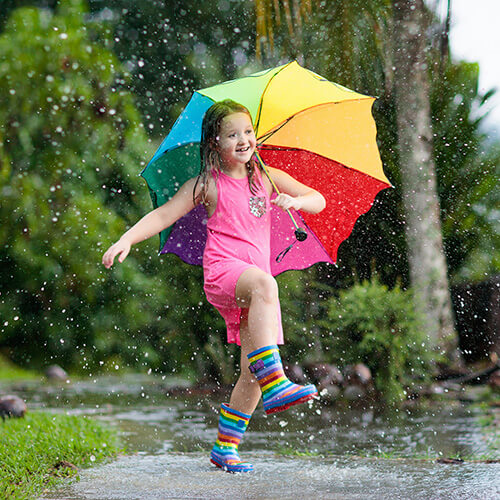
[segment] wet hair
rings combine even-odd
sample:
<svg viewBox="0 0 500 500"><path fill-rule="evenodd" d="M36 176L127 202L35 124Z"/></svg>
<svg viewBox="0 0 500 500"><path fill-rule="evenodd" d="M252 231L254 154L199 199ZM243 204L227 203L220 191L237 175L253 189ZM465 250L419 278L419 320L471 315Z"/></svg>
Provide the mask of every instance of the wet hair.
<svg viewBox="0 0 500 500"><path fill-rule="evenodd" d="M200 161L201 159L200 171L193 189L193 201L196 205L196 199L205 205L207 201L206 198L208 182L210 182L211 172L214 171L219 174L221 170L221 162L218 147L218 143L220 131L223 119L228 116L235 113L246 113L251 120L251 114L246 107L230 99L226 99L215 103L207 110L203 119L200 146ZM257 190L254 177L255 167L259 168L256 161L253 157L246 164L248 180L251 192L255 194ZM200 192L196 196L196 190L199 183L201 186Z"/></svg>

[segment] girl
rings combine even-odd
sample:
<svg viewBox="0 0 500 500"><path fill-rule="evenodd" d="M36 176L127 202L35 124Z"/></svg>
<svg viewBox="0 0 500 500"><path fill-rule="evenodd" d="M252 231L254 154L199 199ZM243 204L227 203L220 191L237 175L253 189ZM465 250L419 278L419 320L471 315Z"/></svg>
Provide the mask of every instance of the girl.
<svg viewBox="0 0 500 500"><path fill-rule="evenodd" d="M211 462L229 472L244 472L253 470L253 465L239 460L238 445L261 396L266 414L278 412L317 396L317 389L312 385L302 386L291 383L284 374L277 344L283 343L277 283L270 272L270 247L271 203L282 209L302 210L318 214L326 205L322 195L278 169L269 168L270 175L282 194L271 201L272 186L269 180L260 169L254 157L256 141L249 110L229 99L212 105L205 114L202 125L200 175L186 182L168 202L147 214L106 251L102 260L105 267L110 269L117 255L119 262L123 262L133 245L154 235L173 224L197 205L203 203L207 212L207 240L203 256L204 288L208 301L214 305L226 321L228 342L241 345L241 373L232 393L229 403L223 403L220 412L218 436L211 453Z"/></svg>

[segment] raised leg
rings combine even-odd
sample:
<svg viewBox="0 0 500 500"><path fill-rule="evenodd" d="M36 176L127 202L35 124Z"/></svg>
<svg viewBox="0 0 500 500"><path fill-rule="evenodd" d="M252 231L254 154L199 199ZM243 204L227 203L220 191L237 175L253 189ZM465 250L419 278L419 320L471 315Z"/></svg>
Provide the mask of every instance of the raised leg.
<svg viewBox="0 0 500 500"><path fill-rule="evenodd" d="M249 369L248 355L256 349L271 344L276 344L278 333L278 288L276 282L272 276L257 268L249 268L242 273L236 285L236 299L239 306L243 308L240 326L241 358L240 366L241 370L240 376L233 390L230 401L230 407L251 415L260 401L261 393L260 387L256 379Z"/></svg>
<svg viewBox="0 0 500 500"><path fill-rule="evenodd" d="M236 300L241 307L248 307L248 328L241 330L240 337L242 348L242 353L247 353L249 364L244 364L242 359L242 374L233 394L232 400L238 409L246 408L250 413L254 410L257 403L254 398L255 391L251 391L252 396L248 398L250 383L244 375L243 366L248 366L249 370L258 381L261 390L266 413L273 413L282 411L294 405L302 403L318 395L315 385L301 386L290 382L284 373L278 346L276 345L278 332L278 290L277 283L271 275L256 268L249 268L241 275L236 287Z"/></svg>
<svg viewBox="0 0 500 500"><path fill-rule="evenodd" d="M240 337L242 349L249 352L263 346L271 344L276 344L279 330L278 319L278 286L273 276L257 268L249 268L243 272L238 280L236 287L235 294L237 304L241 307L248 310L248 327L240 332Z"/></svg>

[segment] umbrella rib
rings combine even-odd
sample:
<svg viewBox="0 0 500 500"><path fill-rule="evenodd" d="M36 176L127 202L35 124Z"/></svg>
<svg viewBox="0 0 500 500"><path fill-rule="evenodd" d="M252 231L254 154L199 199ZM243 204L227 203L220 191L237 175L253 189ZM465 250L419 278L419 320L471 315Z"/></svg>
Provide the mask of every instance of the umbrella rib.
<svg viewBox="0 0 500 500"><path fill-rule="evenodd" d="M285 65L270 78L265 87L260 98L256 121L254 128L254 130L258 130L261 114L263 104L263 100L266 92L273 79L286 68L292 64L293 64L293 61Z"/></svg>
<svg viewBox="0 0 500 500"><path fill-rule="evenodd" d="M272 130L263 136L259 138L259 144L258 142L259 147L261 145L273 135L287 124L295 115L293 115L285 120L281 125L276 128L277 129Z"/></svg>

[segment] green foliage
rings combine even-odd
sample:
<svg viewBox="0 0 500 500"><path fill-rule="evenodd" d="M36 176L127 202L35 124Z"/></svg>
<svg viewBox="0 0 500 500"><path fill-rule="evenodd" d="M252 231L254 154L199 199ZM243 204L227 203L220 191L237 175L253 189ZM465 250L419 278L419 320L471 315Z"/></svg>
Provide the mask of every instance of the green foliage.
<svg viewBox="0 0 500 500"><path fill-rule="evenodd" d="M450 273L457 281L469 280L480 281L500 271L500 261L495 249L500 247L500 224L498 216L500 197L497 187L500 173L500 144L491 142L486 132L481 130L483 116L481 113L487 101L494 94L493 90L482 95L479 91L479 66L474 63L459 62L448 66L439 85L434 85L431 98L433 117L434 146L442 219L443 235Z"/></svg>
<svg viewBox="0 0 500 500"><path fill-rule="evenodd" d="M75 472L71 469L59 468L56 465L62 461L70 462L78 468L101 462L108 457L116 456L121 449L116 429L109 427L85 417L34 412L21 419L8 419L0 423L0 485L0 497L16 499L38 497L45 487L54 486L59 478Z"/></svg>
<svg viewBox="0 0 500 500"><path fill-rule="evenodd" d="M100 20L109 42L109 46L122 62L126 63L131 73L130 89L137 97L138 106L148 131L152 136L163 137L187 103L193 91L236 77L242 66L251 61L255 36L254 8L253 3L230 0L216 3L187 0L180 5L176 0L148 0L140 2L133 0L107 0L104 10L101 0L89 0L89 8Z"/></svg>
<svg viewBox="0 0 500 500"><path fill-rule="evenodd" d="M321 284L318 278L322 266L316 265L311 268L299 271L289 271L277 277L280 293L280 301L282 313L282 319L285 341L282 351L284 358L291 363L298 363L310 361L321 361L323 348L321 334L321 330L316 322L324 315L325 296L333 291L330 286Z"/></svg>
<svg viewBox="0 0 500 500"><path fill-rule="evenodd" d="M374 106L381 156L386 174L396 189L385 190L379 194L370 212L360 218L347 242L339 248L340 277L345 286L352 283L353 274L369 280L373 263L383 282L392 287L400 278L405 286L410 285L404 224L396 130L395 97L393 86L392 2L385 0L372 0L368 2L340 0L312 8L312 18L303 24L299 35L303 37L302 51L303 61L308 67L332 80L378 98ZM479 65L448 60L443 61L443 75L436 74L442 59L439 42L430 34L428 57L430 74L434 156L436 166L444 242L450 276L455 282L467 279L480 280L499 272L499 262L494 250L499 247L498 209L498 180L500 160L500 144L482 131L481 126L486 113L485 103L494 91L480 92L478 85ZM286 23L275 23L274 51L270 51L270 61L297 50L288 46L298 39L287 32ZM437 21L429 9L429 22L436 23L430 31L441 34Z"/></svg>
<svg viewBox="0 0 500 500"><path fill-rule="evenodd" d="M108 5L130 22L126 27L120 20L115 27L123 42L113 46L109 23L86 15L86 2L67 0L58 3L57 10L26 8L13 10L0 37L0 189L2 200L0 211L0 279L4 284L0 298L0 347L21 365L38 368L55 361L71 371L91 372L118 367L192 374L233 382L236 360L234 346L225 346L225 322L203 296L201 269L183 264L176 256L156 257L157 240L136 246L126 261L107 272L100 264L103 251L152 207L146 187L137 174L154 152L145 134L131 91L132 77L110 49L114 48L139 71L139 66L128 42L130 32L140 35L138 46L144 48L151 37L144 37L137 23L153 23L158 13L151 2L144 7L143 20L134 17L139 12L134 2L115 2ZM155 39L169 54L165 61L182 63L172 50L177 33L172 26L168 46ZM155 61L148 61L145 70L157 76ZM162 86L149 79L147 84L160 93ZM189 31L194 19L188 19L183 29ZM136 74L134 89L142 85ZM198 42L187 38L190 46Z"/></svg>
<svg viewBox="0 0 500 500"><path fill-rule="evenodd" d="M152 324L157 302L148 307L147 290L153 288L153 279L140 271L139 262L147 259L139 252L114 274L104 273L100 261L104 248L121 234L129 221L136 220L149 204L143 184L137 176L137 167L149 147L130 93L122 88L127 74L112 53L92 41L83 19L84 10L80 2L68 1L60 4L61 15L52 15L50 11L31 8L19 9L13 12L0 39L0 148L2 155L0 178L1 205L0 210L0 278L3 284L0 302L0 346L16 349L18 360L25 364L33 360L36 365L47 363L55 357L64 365L77 365L94 350L101 337L109 339L108 354L113 351L113 342L126 328L135 332Z"/></svg>
<svg viewBox="0 0 500 500"><path fill-rule="evenodd" d="M214 307L208 303L203 291L203 272L201 267L185 264L176 255L168 254L159 258L158 267L164 275L165 286L167 291L158 319L161 329L154 341L158 364L152 366L158 369L191 374L195 371L198 379L210 378L227 383L235 382L235 365L240 356L234 357L235 351L234 346L228 346L226 342L226 330L224 321Z"/></svg>
<svg viewBox="0 0 500 500"><path fill-rule="evenodd" d="M325 357L340 366L362 362L370 368L373 374L376 388L388 402L401 401L412 387L423 382L430 372L431 362L436 359L436 354L430 350L428 340L421 329L412 305L411 292L402 290L398 285L390 290L375 278L370 282L365 281L339 293L338 297L331 297L328 302L328 321L322 321L323 328L328 329L328 336L324 341Z"/></svg>
<svg viewBox="0 0 500 500"><path fill-rule="evenodd" d="M261 67L254 61L254 4L229 0L214 9L211 3L114 0L108 2L73 0L9 0L0 14L0 206L0 318L0 348L21 364L34 368L55 360L71 370L97 370L110 366L181 372L233 381L237 348L225 345L225 323L203 296L201 269L182 264L176 256L155 257L157 240L138 245L124 263L107 272L99 265L103 250L151 207L146 187L137 175L154 150L140 121L144 120L152 136L162 137L182 107L186 105L192 91ZM391 64L391 3L386 0L358 1L327 2L313 9L312 20L302 23L303 46L293 45L285 21L275 30L275 52L265 66L283 63L302 50L306 65L324 76L365 93L380 96L374 108L383 163L395 189L382 191L370 212L361 217L349 239L340 247L338 270L320 266L307 271L279 276L286 344L283 353L292 360L320 359L329 348L331 324L319 329L318 320L326 315L326 301L334 292L333 287L346 287L377 272L382 282L392 286L399 281L408 285L405 238L401 204ZM479 131L485 98L477 90L477 66L449 63L443 78L432 78L432 104L435 133L435 149L445 242L451 274L455 279L477 279L500 268L491 251L498 246L498 193L494 189L500 149ZM45 7L13 9L26 4Z"/></svg>

